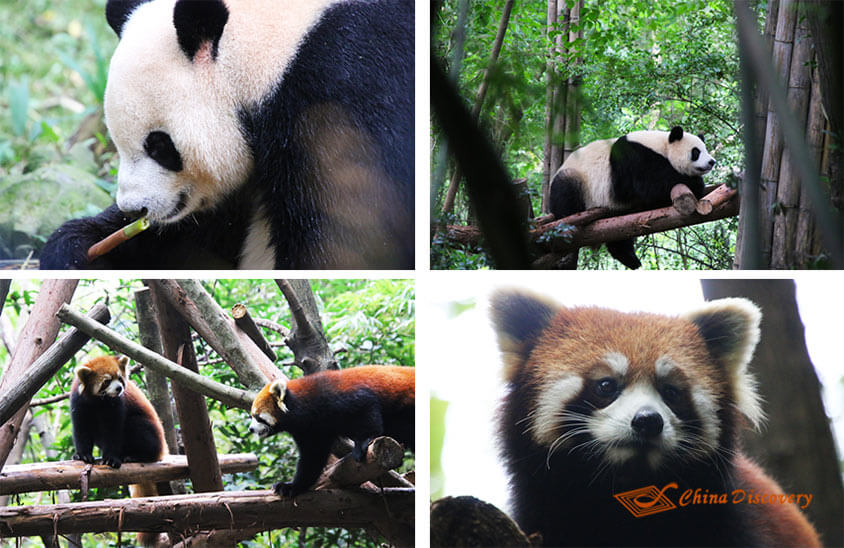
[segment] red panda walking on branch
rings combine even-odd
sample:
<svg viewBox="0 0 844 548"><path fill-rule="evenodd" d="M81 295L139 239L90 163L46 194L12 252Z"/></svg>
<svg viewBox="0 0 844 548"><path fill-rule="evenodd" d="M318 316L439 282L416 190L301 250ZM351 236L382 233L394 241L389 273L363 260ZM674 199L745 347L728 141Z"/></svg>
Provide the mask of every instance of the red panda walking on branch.
<svg viewBox="0 0 844 548"><path fill-rule="evenodd" d="M274 484L275 493L285 497L294 497L313 486L326 464L334 441L338 436L346 436L354 441L352 456L361 463L365 458L367 447L374 438L384 435L391 437L412 450L414 446L415 394L415 371L413 367L391 366L360 366L339 370L325 371L290 380L277 380L265 385L252 404L250 431L262 437L285 431L291 434L299 449L299 458L293 482Z"/></svg>
<svg viewBox="0 0 844 548"><path fill-rule="evenodd" d="M76 369L71 389L70 404L75 452L72 459L94 463L93 449L96 444L100 449L103 464L119 469L123 461L154 462L161 460L166 452L166 444L162 424L150 402L137 386L127 377L126 366L129 359L125 357L102 356L91 359ZM158 494L155 483L130 484L131 497L154 496ZM158 539L158 533L139 533L138 542L145 546L154 545Z"/></svg>
<svg viewBox="0 0 844 548"><path fill-rule="evenodd" d="M491 313L503 358L507 391L500 414L500 447L510 478L513 516L526 534L540 533L544 545L589 546L820 546L819 536L794 504L722 503L699 504L679 498L687 491L730 497L737 491L747 496L781 494L780 487L737 449L737 433L743 416L757 426L763 417L753 378L747 368L759 338L760 310L747 299L715 300L682 317L624 313L598 308L566 308L539 296L506 290L493 296ZM614 495L651 486L666 493L680 507L636 517Z"/></svg>

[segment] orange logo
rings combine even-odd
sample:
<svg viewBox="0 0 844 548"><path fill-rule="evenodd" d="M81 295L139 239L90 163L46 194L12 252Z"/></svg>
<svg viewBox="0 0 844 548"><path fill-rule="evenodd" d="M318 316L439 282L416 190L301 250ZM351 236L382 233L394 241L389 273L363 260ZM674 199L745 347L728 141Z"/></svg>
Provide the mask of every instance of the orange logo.
<svg viewBox="0 0 844 548"><path fill-rule="evenodd" d="M678 488L678 484L673 482L666 485L660 490L654 485L636 489L630 491L614 494L615 498L636 517L642 517L674 509L677 506L665 496L665 491L670 488Z"/></svg>

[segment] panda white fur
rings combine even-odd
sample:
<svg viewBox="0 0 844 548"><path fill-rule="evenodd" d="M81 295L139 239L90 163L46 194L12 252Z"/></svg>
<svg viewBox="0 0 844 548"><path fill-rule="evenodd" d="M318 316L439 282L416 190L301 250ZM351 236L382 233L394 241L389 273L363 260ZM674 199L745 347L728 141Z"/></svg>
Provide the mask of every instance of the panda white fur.
<svg viewBox="0 0 844 548"><path fill-rule="evenodd" d="M635 131L616 139L594 141L578 149L565 161L552 180L550 191L550 209L557 219L595 207L650 209L670 205L670 190L676 184L683 183L699 198L703 197L704 185L702 176L710 171L716 162L708 152L701 137L686 133L678 126L669 131ZM634 252L634 239L606 243L610 254L629 268L638 268L641 264Z"/></svg>
<svg viewBox="0 0 844 548"><path fill-rule="evenodd" d="M110 64L104 107L107 125L120 157L117 203L96 217L68 221L51 236L41 255L41 268L413 268L414 213L413 186L414 3L409 0L109 0L106 9L107 20L121 39ZM86 248L144 212L148 215L153 227L88 265Z"/></svg>

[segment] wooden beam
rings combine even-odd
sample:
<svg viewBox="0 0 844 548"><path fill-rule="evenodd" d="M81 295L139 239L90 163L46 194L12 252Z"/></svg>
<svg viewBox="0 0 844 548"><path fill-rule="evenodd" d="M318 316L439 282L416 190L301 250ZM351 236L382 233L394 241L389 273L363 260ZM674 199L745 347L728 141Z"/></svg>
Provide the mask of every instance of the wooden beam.
<svg viewBox="0 0 844 548"><path fill-rule="evenodd" d="M231 314L237 327L241 329L273 363L278 359L274 351L260 331L249 313L247 306L241 303L237 303L232 308Z"/></svg>
<svg viewBox="0 0 844 548"><path fill-rule="evenodd" d="M205 398L200 394L177 384L172 387L179 421L182 441L190 467L190 475L194 490L198 492L206 492L219 491L223 489L221 473ZM179 315L178 311L165 300L158 287L153 286L152 294L154 305L158 311L158 322L164 355L191 372L199 374L192 343L190 328L187 322Z"/></svg>
<svg viewBox="0 0 844 548"><path fill-rule="evenodd" d="M151 368L150 368L144 370L144 376L147 383L147 390L150 401L155 409L162 423L169 454L179 454L179 448L175 425L175 418L167 376ZM145 287L134 291L135 309L135 314L138 326L139 342L146 348L158 354L163 353L160 336L160 331L157 319L158 313L154 306L150 287Z"/></svg>
<svg viewBox="0 0 844 548"><path fill-rule="evenodd" d="M0 495L64 489L81 489L81 479L86 469L87 465L81 461L57 461L6 466L0 474ZM110 487L144 481L158 482L189 478L188 459L183 455L166 455L162 461L153 463L137 463L125 462L118 470L105 465L95 465L91 467L87 482L89 488L102 487ZM218 455L221 470L223 474L251 471L257 468L257 457L251 453Z"/></svg>
<svg viewBox="0 0 844 548"><path fill-rule="evenodd" d="M175 535L215 529L253 529L261 531L304 526L348 528L374 526L380 530L391 530L389 541L404 546L413 545L414 489L384 489L377 492L360 490L326 490L305 492L294 499L281 498L270 491L235 491L50 505L5 507L0 509L0 537L18 537L90 532L123 531L164 531ZM404 534L395 534L395 523L404 524Z"/></svg>
<svg viewBox="0 0 844 548"><path fill-rule="evenodd" d="M334 486L339 487L349 487L358 486L368 481L374 481L388 471L402 465L404 450L399 443L390 437L383 436L374 439L367 449L365 461L361 463L354 460L351 452L325 469L316 484L317 488Z"/></svg>

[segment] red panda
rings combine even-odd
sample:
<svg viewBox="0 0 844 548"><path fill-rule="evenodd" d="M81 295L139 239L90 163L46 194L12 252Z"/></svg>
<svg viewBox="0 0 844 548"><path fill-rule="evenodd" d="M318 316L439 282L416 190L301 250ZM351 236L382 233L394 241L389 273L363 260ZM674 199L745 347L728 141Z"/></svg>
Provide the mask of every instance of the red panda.
<svg viewBox="0 0 844 548"><path fill-rule="evenodd" d="M414 446L415 390L415 369L411 367L393 366L362 366L338 370L325 371L290 380L276 380L266 385L253 401L249 431L263 438L275 433L285 431L291 434L299 451L299 458L293 482L274 484L273 490L282 497L294 497L313 486L327 462L333 441L339 436L346 436L354 440L353 457L360 462L364 460L368 445L377 436L388 435L412 450Z"/></svg>
<svg viewBox="0 0 844 548"><path fill-rule="evenodd" d="M757 426L763 417L753 377L746 369L759 338L760 310L745 299L724 299L711 302L682 317L624 313L600 308L564 308L542 297L516 291L500 291L492 297L491 313L504 363L507 392L502 403L499 426L500 446L511 484L511 504L515 520L526 534L540 533L545 545L584 546L588 545L821 546L817 533L794 504L695 504L692 496L683 505L681 495L688 490L702 494L762 494L783 493L777 484L737 449L737 435L742 415ZM675 509L636 518L614 495L653 485L679 504Z"/></svg>
<svg viewBox="0 0 844 548"><path fill-rule="evenodd" d="M126 370L128 357L101 356L92 359L77 368L71 388L70 404L75 452L72 459L94 463L93 449L96 444L100 449L103 464L119 469L123 461L154 462L162 459L166 451L166 443L161 422L150 402L137 386L128 378ZM154 482L130 484L131 497L155 496L159 493ZM138 533L138 542L145 546L154 545L158 540L158 533Z"/></svg>

